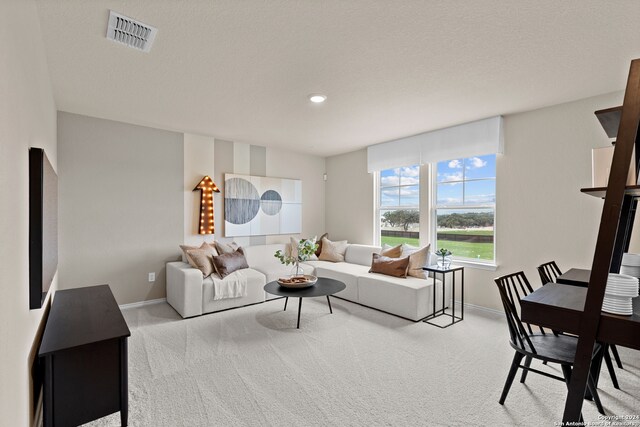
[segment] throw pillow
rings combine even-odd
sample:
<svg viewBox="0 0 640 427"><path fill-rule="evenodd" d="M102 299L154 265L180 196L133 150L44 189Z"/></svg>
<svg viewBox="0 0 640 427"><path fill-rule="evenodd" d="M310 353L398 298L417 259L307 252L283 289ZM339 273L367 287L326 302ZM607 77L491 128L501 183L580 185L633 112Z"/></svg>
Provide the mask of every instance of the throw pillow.
<svg viewBox="0 0 640 427"><path fill-rule="evenodd" d="M406 257L402 258L391 258L374 253L372 256L372 263L369 272L372 273L377 273L395 277L399 277L406 278L407 272L407 268L409 264L409 258Z"/></svg>
<svg viewBox="0 0 640 427"><path fill-rule="evenodd" d="M324 233L320 238L318 241L318 247L315 253L316 256L319 257L322 251L322 244L323 246L322 240L325 238L329 239L328 238L328 233Z"/></svg>
<svg viewBox="0 0 640 427"><path fill-rule="evenodd" d="M319 260L335 262L345 262L345 254L348 244L347 240L341 241L331 241L327 238L325 236L322 240L322 251L319 257Z"/></svg>
<svg viewBox="0 0 640 427"><path fill-rule="evenodd" d="M222 255L223 254L232 253L236 251L239 247L239 245L238 244L234 242L226 243L216 241L215 244L218 254Z"/></svg>
<svg viewBox="0 0 640 427"><path fill-rule="evenodd" d="M402 246L402 257L410 255L420 249L419 247L414 246L403 243Z"/></svg>
<svg viewBox="0 0 640 427"><path fill-rule="evenodd" d="M391 258L400 258L402 255L402 244L399 244L393 247L385 244L382 249L380 255L385 256Z"/></svg>
<svg viewBox="0 0 640 427"><path fill-rule="evenodd" d="M213 273L214 269L212 262L212 251L209 249L188 249L187 252L187 257L191 266L198 269L203 273L203 277L207 277Z"/></svg>
<svg viewBox="0 0 640 427"><path fill-rule="evenodd" d="M203 242L201 246L179 245L182 251L182 262L188 262L192 267L197 268L195 264L191 262L187 253L188 250L199 249L206 250L212 252L211 255L218 255L213 242L211 243Z"/></svg>
<svg viewBox="0 0 640 427"><path fill-rule="evenodd" d="M231 253L226 253L213 257L213 264L218 275L223 278L237 270L249 268L242 248L238 246L238 249Z"/></svg>
<svg viewBox="0 0 640 427"><path fill-rule="evenodd" d="M408 270L407 271L407 275L414 277L425 279L429 276L426 273L422 268L428 263L429 257L430 244L426 246L415 251L408 256L409 262Z"/></svg>

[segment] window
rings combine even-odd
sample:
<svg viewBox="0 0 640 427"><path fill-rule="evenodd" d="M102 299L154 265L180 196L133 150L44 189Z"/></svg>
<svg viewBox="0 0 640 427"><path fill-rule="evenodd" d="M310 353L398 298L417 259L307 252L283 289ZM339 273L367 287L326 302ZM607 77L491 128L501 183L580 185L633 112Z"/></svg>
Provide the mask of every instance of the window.
<svg viewBox="0 0 640 427"><path fill-rule="evenodd" d="M486 155L461 159L454 159L437 163L435 183L435 198L434 209L435 215L436 247L449 249L454 257L487 263L495 260L494 236L496 193L496 155Z"/></svg>
<svg viewBox="0 0 640 427"><path fill-rule="evenodd" d="M381 244L396 245L402 243L419 246L419 224L420 220L419 191L420 165L412 166L383 170L379 172L379 200L377 212L378 213Z"/></svg>

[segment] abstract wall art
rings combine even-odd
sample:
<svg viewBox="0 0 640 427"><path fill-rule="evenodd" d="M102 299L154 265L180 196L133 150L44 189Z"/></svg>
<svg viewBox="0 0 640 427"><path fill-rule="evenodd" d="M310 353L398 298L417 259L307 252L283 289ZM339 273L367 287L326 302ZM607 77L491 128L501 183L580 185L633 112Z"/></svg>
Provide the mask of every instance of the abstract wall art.
<svg viewBox="0 0 640 427"><path fill-rule="evenodd" d="M225 237L289 234L296 234L301 232L302 224L302 180L277 178L232 174L225 174L224 198L225 204Z"/></svg>

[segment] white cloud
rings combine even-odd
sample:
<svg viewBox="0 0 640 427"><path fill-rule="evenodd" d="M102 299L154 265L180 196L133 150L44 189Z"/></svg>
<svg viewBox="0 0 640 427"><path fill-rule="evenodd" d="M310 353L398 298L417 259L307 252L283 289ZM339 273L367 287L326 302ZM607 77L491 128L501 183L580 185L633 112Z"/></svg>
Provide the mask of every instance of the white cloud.
<svg viewBox="0 0 640 427"><path fill-rule="evenodd" d="M462 171L450 174L446 173L440 174L437 175L441 178L440 181L460 181L463 179L463 175Z"/></svg>
<svg viewBox="0 0 640 427"><path fill-rule="evenodd" d="M381 180L381 185L384 186L395 186L399 185L399 177L397 176L388 176L386 177L382 177Z"/></svg>
<svg viewBox="0 0 640 427"><path fill-rule="evenodd" d="M414 166L412 167L404 167L401 169L401 173L403 177L419 177L420 169L419 171L419 166Z"/></svg>
<svg viewBox="0 0 640 427"><path fill-rule="evenodd" d="M448 163L448 167L454 169L458 168L462 168L462 163L461 161L456 159L457 160L452 160Z"/></svg>
<svg viewBox="0 0 640 427"><path fill-rule="evenodd" d="M400 190L400 195L403 196L416 196L420 193L419 192L418 188L414 187L401 187Z"/></svg>
<svg viewBox="0 0 640 427"><path fill-rule="evenodd" d="M477 168L481 168L487 165L487 162L478 157L473 157L469 159L469 164L466 169Z"/></svg>
<svg viewBox="0 0 640 427"><path fill-rule="evenodd" d="M418 178L408 177L404 177L403 175L401 182L402 180L402 185L417 185L419 184L419 180Z"/></svg>
<svg viewBox="0 0 640 427"><path fill-rule="evenodd" d="M473 204L494 203L495 201L495 194L480 194L476 195L470 196L466 198L466 204Z"/></svg>

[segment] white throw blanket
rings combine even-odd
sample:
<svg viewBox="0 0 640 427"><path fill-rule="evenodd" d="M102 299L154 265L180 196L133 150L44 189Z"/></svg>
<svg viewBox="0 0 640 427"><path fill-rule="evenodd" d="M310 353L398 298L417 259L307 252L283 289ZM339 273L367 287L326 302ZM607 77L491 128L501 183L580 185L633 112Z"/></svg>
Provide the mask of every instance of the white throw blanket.
<svg viewBox="0 0 640 427"><path fill-rule="evenodd" d="M246 271L238 270L227 277L224 280L215 278L213 279L214 291L214 300L243 297L247 295L247 284L248 280Z"/></svg>

